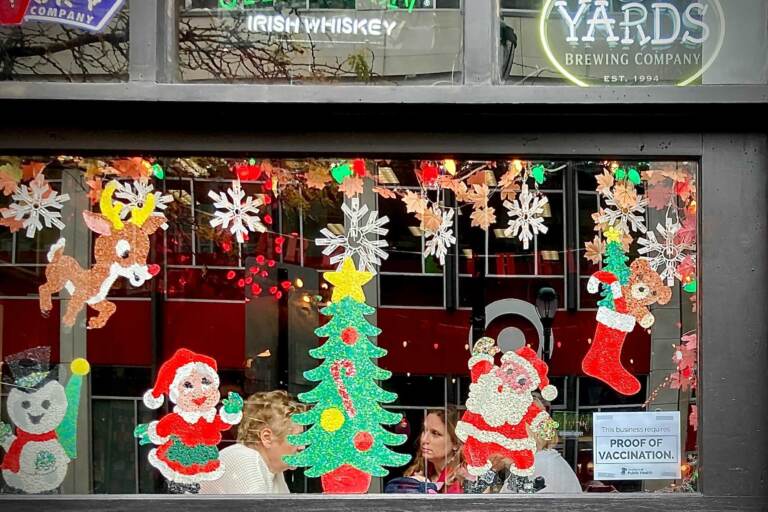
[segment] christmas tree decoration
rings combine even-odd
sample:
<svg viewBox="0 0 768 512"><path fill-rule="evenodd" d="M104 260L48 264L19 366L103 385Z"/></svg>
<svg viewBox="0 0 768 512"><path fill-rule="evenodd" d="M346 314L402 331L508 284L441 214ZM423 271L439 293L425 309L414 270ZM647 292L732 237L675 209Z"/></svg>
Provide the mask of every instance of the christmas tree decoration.
<svg viewBox="0 0 768 512"><path fill-rule="evenodd" d="M165 216L151 216L154 209L154 195L148 195L142 208L132 207L130 220L124 223L120 215L124 205L112 199L118 183L113 180L103 189L100 201L100 214L87 211L83 212L85 223L97 236L94 242L94 252L95 264L88 270L83 269L74 258L63 254L66 242L63 237L50 247L47 256L49 262L45 269L46 282L39 287L39 301L41 312L48 313L52 308L52 295L65 288L71 297L62 321L67 326L73 326L80 311L87 305L97 311L98 315L89 319L87 328L102 328L116 309L116 304L107 300L107 294L117 279L121 277L128 279L132 286L138 287L159 273L160 267L154 264L146 265L150 247L149 238L165 221Z"/></svg>
<svg viewBox="0 0 768 512"><path fill-rule="evenodd" d="M365 302L365 296L361 287L373 278L373 274L369 272L356 270L354 263L350 258L346 258L342 264L340 271L334 272L326 272L323 274L325 279L334 286L332 294L332 301L335 302L341 301L344 297L350 297L358 302Z"/></svg>
<svg viewBox="0 0 768 512"><path fill-rule="evenodd" d="M549 383L547 364L538 357L535 351L526 346L516 350L507 352L502 356L500 365L494 364L494 356L499 350L493 338L482 338L475 343L468 364L472 376L466 405L467 409L456 427L456 435L464 443L462 448L467 464L468 473L476 477L484 475L492 466L491 458L495 456L509 460L511 474L526 478L533 476L536 444L530 433L539 429L541 424L551 418L534 400L532 392L540 389L543 398L549 402L557 397L557 389Z"/></svg>
<svg viewBox="0 0 768 512"><path fill-rule="evenodd" d="M229 229L232 234L236 236L238 243L244 243L246 235L250 232L264 232L268 230L259 217L259 207L264 203L261 199L250 196L246 197L239 180L235 180L226 192L209 191L208 195L214 202L215 211L209 225L215 228L220 226L224 229Z"/></svg>
<svg viewBox="0 0 768 512"><path fill-rule="evenodd" d="M509 222L509 226L504 232L507 237L518 237L523 244L523 249L528 251L530 242L538 234L546 234L549 230L544 224L544 220L543 216L545 207L548 203L548 199L544 196L537 193L530 193L528 185L523 184L519 196L513 201L504 201L503 205L508 209Z"/></svg>
<svg viewBox="0 0 768 512"><path fill-rule="evenodd" d="M342 204L342 210L348 221L348 229L345 234L334 235L328 228L324 228L319 232L324 236L315 240L316 246L325 247L323 254L330 257L330 263L341 268L345 259L357 257L357 267L375 275L377 267L389 256L384 250L388 245L387 241L378 237L384 237L388 233L388 229L384 227L389 221L387 216L379 217L376 210L370 211L368 218L364 219L365 215L369 213L367 205L360 206L359 198L352 198L349 204Z"/></svg>
<svg viewBox="0 0 768 512"><path fill-rule="evenodd" d="M291 466L306 467L305 476L320 477L325 493L365 493L368 489L372 476L382 477L389 474L383 466L398 467L408 462L410 456L393 452L389 447L402 444L407 436L390 433L383 426L400 424L403 415L387 411L379 404L395 402L397 395L381 388L377 382L390 378L391 373L376 366L372 360L385 356L387 352L368 340L382 332L366 320L365 316L374 313L375 309L366 305L362 285L371 278L370 273L356 270L350 258L343 262L341 271L324 273L325 279L335 285L331 303L320 312L329 317L329 322L315 330L316 335L327 339L321 346L310 351L310 356L323 361L319 366L304 373L306 380L319 383L313 390L298 395L301 402L314 405L309 411L292 416L293 422L311 427L304 432L287 438L292 445L305 447L301 452L283 458Z"/></svg>
<svg viewBox="0 0 768 512"><path fill-rule="evenodd" d="M217 412L217 406L221 398L219 387L220 382L216 362L213 358L185 349L179 349L160 368L153 388L144 393L143 402L149 409L157 409L163 404L165 394L175 406L172 412L165 415L160 420L138 425L133 433L142 445L151 444L157 446L149 451L148 460L169 481L169 490L173 493L198 493L200 482L219 479L224 471L217 446L222 440L221 432L228 430L242 420L243 399L236 393L230 392Z"/></svg>
<svg viewBox="0 0 768 512"><path fill-rule="evenodd" d="M456 243L456 238L453 233L453 224L454 210L445 208L439 211L441 220L438 229L433 231L429 230L425 230L425 247L424 258L433 255L438 259L441 265L445 265L445 259L448 249Z"/></svg>
<svg viewBox="0 0 768 512"><path fill-rule="evenodd" d="M77 457L77 422L83 377L89 373L91 367L85 359L75 359L70 364L71 375L66 385L62 386L56 379L54 371L49 370L50 347L40 347L9 356L6 360L14 379L7 400L6 409L13 426L0 422L0 445L6 451L0 466L5 484L17 491L28 494L49 493L57 490L66 476L69 462Z"/></svg>
<svg viewBox="0 0 768 512"><path fill-rule="evenodd" d="M621 241L622 239L622 234L618 229L611 227L605 231L604 236L606 240L604 263L604 270L615 275L622 286L626 284L629 280L631 271L627 264L628 258L624 252ZM614 306L613 298L610 286L604 286L601 292L602 299L598 302L598 307L605 307L612 310Z"/></svg>
<svg viewBox="0 0 768 512"><path fill-rule="evenodd" d="M655 270L662 269L660 275L666 282L668 286L673 286L676 276L682 283L683 279L678 272L678 266L688 255L687 251L695 250L695 244L679 239L677 235L681 225L668 216L665 220L665 225L657 224L656 230L661 238L660 242L652 229L648 231L645 238L639 238L637 243L641 246L638 250L638 254L645 255L651 266Z"/></svg>
<svg viewBox="0 0 768 512"><path fill-rule="evenodd" d="M648 230L645 225L645 210L648 203L648 199L638 195L631 184L625 181L614 184L612 189L602 191L606 207L599 216L598 222L614 226L624 233L632 231L644 233Z"/></svg>
<svg viewBox="0 0 768 512"><path fill-rule="evenodd" d="M120 219L125 220L134 209L142 209L147 201L148 197L152 194L154 208L151 215L165 217L163 211L167 209L168 205L174 201L173 196L158 191L154 191L154 185L146 178L141 178L137 180L122 182L115 181L116 185L115 192L115 197L122 200L124 206L120 213ZM167 230L168 226L167 221L161 225L162 230Z"/></svg>
<svg viewBox="0 0 768 512"><path fill-rule="evenodd" d="M28 185L18 185L12 196L13 203L1 213L4 218L22 222L22 226L26 229L25 235L29 238L34 238L37 231L43 229L43 224L48 228L55 227L59 229L64 229L65 225L61 220L61 215L60 211L63 207L63 203L70 199L69 194L60 194L51 188L44 178L43 174L38 174Z"/></svg>
<svg viewBox="0 0 768 512"><path fill-rule="evenodd" d="M601 304L598 308L596 330L588 351L582 362L582 369L586 374L604 382L619 393L630 396L640 391L640 383L621 363L621 354L627 333L632 332L637 322L644 328L650 328L655 320L648 307L654 304L667 304L671 299L671 290L664 286L661 277L652 270L647 261L638 258L630 265L630 277L624 285L615 274L606 270L597 272L590 277L587 288L590 293L597 293L600 283L610 288L610 297L614 306L608 307Z"/></svg>

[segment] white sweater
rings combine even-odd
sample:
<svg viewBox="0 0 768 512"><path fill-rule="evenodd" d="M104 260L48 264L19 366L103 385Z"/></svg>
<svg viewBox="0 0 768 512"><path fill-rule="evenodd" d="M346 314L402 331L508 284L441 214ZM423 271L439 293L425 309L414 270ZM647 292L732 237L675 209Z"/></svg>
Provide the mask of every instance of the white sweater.
<svg viewBox="0 0 768 512"><path fill-rule="evenodd" d="M573 470L557 451L553 449L548 449L536 452L535 456L534 471L534 479L540 476L544 478L546 487L536 494L578 494L582 492L580 483ZM506 481L500 493L509 493Z"/></svg>
<svg viewBox="0 0 768 512"><path fill-rule="evenodd" d="M224 467L224 474L220 479L201 483L200 494L290 494L282 472L275 474L271 473L265 461L259 452L240 444L234 444L220 451L220 459Z"/></svg>

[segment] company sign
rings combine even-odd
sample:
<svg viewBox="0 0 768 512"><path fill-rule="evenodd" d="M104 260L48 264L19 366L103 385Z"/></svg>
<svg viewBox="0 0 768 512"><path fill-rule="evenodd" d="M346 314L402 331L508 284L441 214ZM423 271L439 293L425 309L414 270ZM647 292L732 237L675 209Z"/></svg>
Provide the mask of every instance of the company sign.
<svg viewBox="0 0 768 512"><path fill-rule="evenodd" d="M723 42L725 15L719 0L622 1L594 0L545 0L539 21L539 31L542 46L549 60L556 70L575 84L585 87L592 85L651 85L666 84L687 85L696 82L716 59Z"/></svg>
<svg viewBox="0 0 768 512"><path fill-rule="evenodd" d="M125 0L31 0L24 20L31 21L52 22L70 26L92 32L101 32L107 25L114 15L118 13L123 6Z"/></svg>

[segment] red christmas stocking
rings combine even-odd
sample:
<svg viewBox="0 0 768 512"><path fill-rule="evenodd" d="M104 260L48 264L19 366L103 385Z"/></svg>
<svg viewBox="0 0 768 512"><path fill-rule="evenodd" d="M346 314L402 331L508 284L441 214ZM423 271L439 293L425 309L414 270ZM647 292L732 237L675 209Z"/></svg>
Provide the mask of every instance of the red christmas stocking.
<svg viewBox="0 0 768 512"><path fill-rule="evenodd" d="M21 24L26 13L30 0L0 0L0 25L17 25Z"/></svg>
<svg viewBox="0 0 768 512"><path fill-rule="evenodd" d="M632 315L617 312L601 306L598 310L596 331L589 350L582 362L582 370L588 375L602 381L619 393L628 396L634 395L640 391L641 385L637 378L624 368L621 362L621 354L626 335L634 329L635 319Z"/></svg>

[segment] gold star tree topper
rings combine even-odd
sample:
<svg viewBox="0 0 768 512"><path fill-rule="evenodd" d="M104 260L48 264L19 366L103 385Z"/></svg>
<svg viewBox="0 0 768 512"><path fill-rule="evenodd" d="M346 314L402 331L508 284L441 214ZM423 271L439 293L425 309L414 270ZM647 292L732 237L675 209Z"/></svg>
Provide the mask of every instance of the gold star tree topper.
<svg viewBox="0 0 768 512"><path fill-rule="evenodd" d="M334 286L332 297L332 302L337 302L348 296L359 302L365 302L365 297L362 286L372 279L373 273L357 270L354 263L351 258L346 258L343 262L340 271L326 272L323 275L326 280Z"/></svg>

